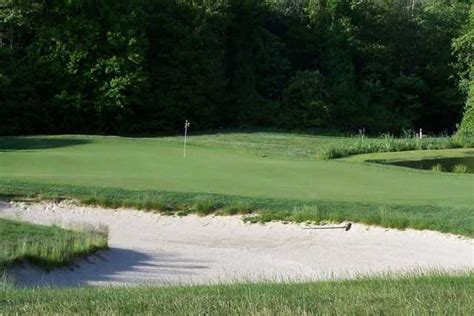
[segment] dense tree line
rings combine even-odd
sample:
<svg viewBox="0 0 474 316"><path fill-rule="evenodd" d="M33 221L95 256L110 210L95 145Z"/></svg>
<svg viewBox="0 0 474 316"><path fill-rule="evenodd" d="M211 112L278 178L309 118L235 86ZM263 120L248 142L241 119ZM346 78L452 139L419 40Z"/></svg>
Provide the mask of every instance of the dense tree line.
<svg viewBox="0 0 474 316"><path fill-rule="evenodd" d="M2 0L0 7L0 134L57 133L143 133L174 132L181 128L185 118L192 122L195 129L210 129L226 127L266 127L292 129L325 129L353 131L363 128L372 133L389 132L396 133L419 127L434 133L453 131L461 120L467 98L473 103L472 18L471 0L147 0L116 1L112 0Z"/></svg>

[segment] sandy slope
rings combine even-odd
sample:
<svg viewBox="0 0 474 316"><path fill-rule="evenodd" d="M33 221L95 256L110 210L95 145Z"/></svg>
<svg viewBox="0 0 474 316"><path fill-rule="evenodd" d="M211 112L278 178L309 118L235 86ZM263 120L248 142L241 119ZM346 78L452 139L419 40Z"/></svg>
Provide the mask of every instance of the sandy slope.
<svg viewBox="0 0 474 316"><path fill-rule="evenodd" d="M37 223L54 223L67 226L80 224L97 225L108 225L110 233L109 240L110 250L78 263L75 267L57 269L50 273L30 268L16 268L11 271L23 284L88 285L155 283L153 284L205 283L268 279L275 280L310 280L398 271L411 271L415 269L474 269L474 240L428 231L401 231L356 225L348 232L341 230L315 230L303 225L273 223L264 225L243 223L239 217L171 217L131 210L114 210L77 206L70 203L54 204L4 204L0 205L0 217L20 219Z"/></svg>

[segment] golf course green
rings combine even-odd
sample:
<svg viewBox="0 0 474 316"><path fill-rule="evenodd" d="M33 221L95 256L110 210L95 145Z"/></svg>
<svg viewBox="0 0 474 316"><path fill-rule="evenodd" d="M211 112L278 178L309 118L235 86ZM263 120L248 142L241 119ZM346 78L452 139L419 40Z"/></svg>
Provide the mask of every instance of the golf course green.
<svg viewBox="0 0 474 316"><path fill-rule="evenodd" d="M438 173L367 163L362 161L340 160L319 161L312 159L294 159L282 156L261 155L232 145L236 137L231 134L226 140L226 135L216 135L217 142L208 142L213 136L190 138L187 150L187 157L183 159L183 145L180 138L132 138L89 136L22 137L0 139L0 179L5 180L17 180L30 182L143 190L220 194L246 197L371 203L387 203L442 206L468 208L474 206L474 176L468 175ZM322 137L307 138L300 146L323 144L326 140ZM341 137L341 142L348 141Z"/></svg>
<svg viewBox="0 0 474 316"><path fill-rule="evenodd" d="M347 137L332 137L271 133L226 133L210 135L193 136L188 139L187 156L183 157L182 137L138 138L64 135L60 136L0 137L0 197L15 200L41 200L71 198L83 203L111 207L129 207L181 216L194 212L200 215L217 214L253 214L243 219L253 222L283 221L322 223L348 221L402 229L408 228L436 230L469 238L474 236L474 175L437 172L374 163L370 160L394 161L449 157L471 157L474 152L471 148L375 153L347 157L342 159L320 160L323 152L329 149L344 150L360 140ZM299 284L285 283L237 284L209 286L140 287L18 288L7 280L0 281L5 296L0 296L0 314L27 311L45 313L102 313L159 312L165 314L219 314L236 312L242 314L278 313L295 314L316 311L321 313L360 314L390 312L397 314L472 314L472 270L458 275L445 275L439 272L418 276L388 276L344 281L338 280ZM438 148L451 148L449 139L433 139ZM383 146L384 139L369 139L370 145Z"/></svg>

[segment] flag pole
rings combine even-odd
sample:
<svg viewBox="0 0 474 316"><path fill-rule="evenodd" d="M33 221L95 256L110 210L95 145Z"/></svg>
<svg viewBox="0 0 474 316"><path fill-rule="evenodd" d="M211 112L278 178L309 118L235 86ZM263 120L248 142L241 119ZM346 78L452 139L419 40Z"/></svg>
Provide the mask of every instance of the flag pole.
<svg viewBox="0 0 474 316"><path fill-rule="evenodd" d="M183 158L186 158L186 151L187 135L187 130L190 125L189 121L187 119L185 122L184 141L183 154Z"/></svg>

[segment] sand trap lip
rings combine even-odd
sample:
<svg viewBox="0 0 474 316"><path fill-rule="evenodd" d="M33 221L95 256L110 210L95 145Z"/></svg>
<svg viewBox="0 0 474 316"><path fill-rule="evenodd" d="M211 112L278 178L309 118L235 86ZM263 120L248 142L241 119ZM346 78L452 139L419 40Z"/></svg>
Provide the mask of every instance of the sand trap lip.
<svg viewBox="0 0 474 316"><path fill-rule="evenodd" d="M67 286L90 285L171 284L196 284L241 281L271 280L275 281L288 280L304 281L392 272L403 272L421 269L463 270L474 268L474 240L436 232L407 230L399 231L355 224L349 232L342 230L308 230L302 225L271 223L264 225L243 223L238 216L226 217L200 217L196 216L172 217L132 210L114 210L79 206L69 203L52 204L54 203L28 204L17 203L0 207L0 217L20 219L34 223L68 225L80 223L90 225L108 225L110 250L80 261L73 267L57 269L49 273L35 268L27 267L11 269L11 273L24 285L48 285Z"/></svg>

